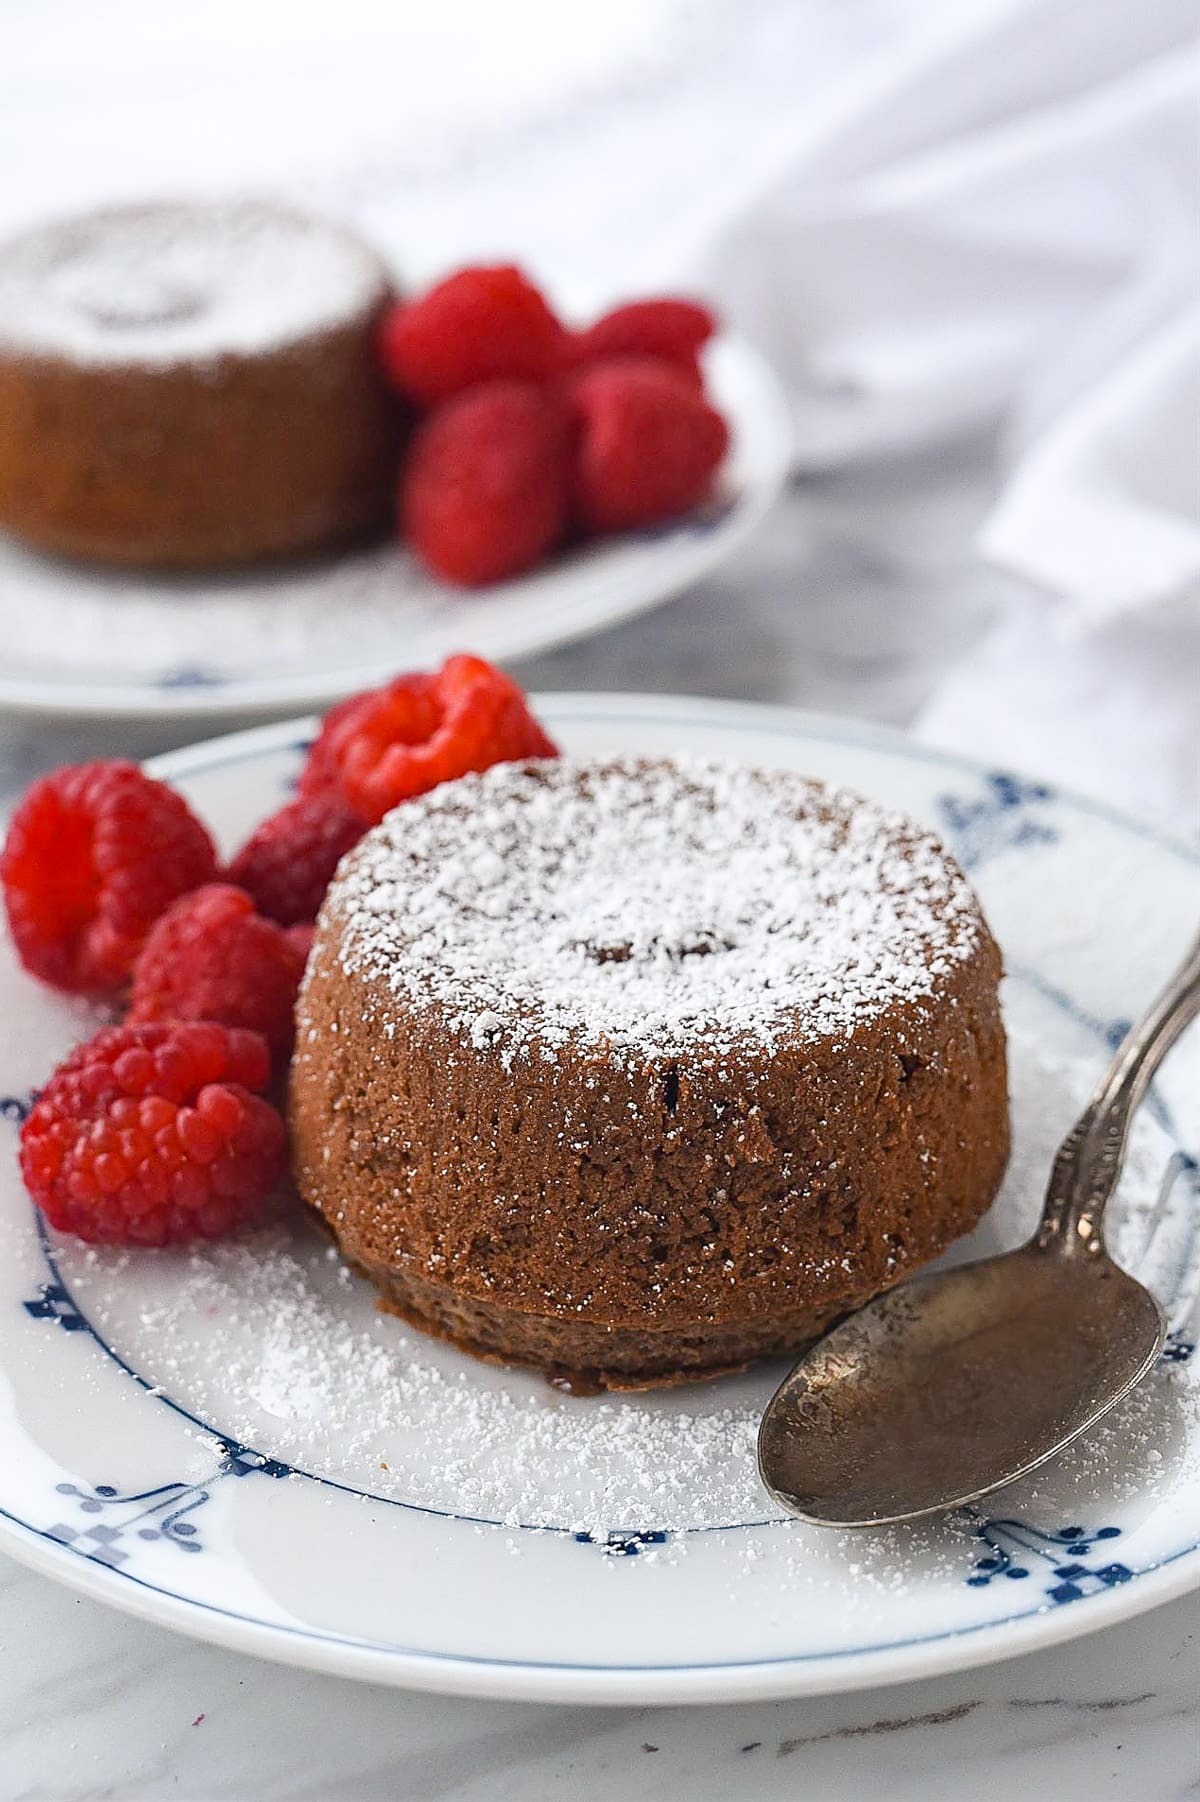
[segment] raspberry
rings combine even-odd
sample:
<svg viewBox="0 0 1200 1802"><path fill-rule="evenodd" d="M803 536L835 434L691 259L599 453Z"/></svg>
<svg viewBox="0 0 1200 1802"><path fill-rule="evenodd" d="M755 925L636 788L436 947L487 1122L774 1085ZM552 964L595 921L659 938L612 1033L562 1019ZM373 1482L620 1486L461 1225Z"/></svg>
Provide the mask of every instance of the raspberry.
<svg viewBox="0 0 1200 1802"><path fill-rule="evenodd" d="M305 965L311 952L315 936L315 928L313 923L299 923L287 929L288 940L298 951Z"/></svg>
<svg viewBox="0 0 1200 1802"><path fill-rule="evenodd" d="M610 368L614 362L624 367L634 363L642 370L657 370L677 386L683 384L692 395L706 400L704 378L698 363L690 366L664 357L641 353L617 358L605 358L573 367L556 379L555 386L569 408L576 412L576 396L582 384L586 383L598 367Z"/></svg>
<svg viewBox="0 0 1200 1802"><path fill-rule="evenodd" d="M331 715L314 749L320 772L336 767L342 794L352 811L373 824L398 803L429 790L441 782L509 760L557 756L557 750L527 708L523 693L508 677L482 659L461 654L450 658L437 674L404 674L386 686L358 697L354 708L339 707L336 723Z"/></svg>
<svg viewBox="0 0 1200 1802"><path fill-rule="evenodd" d="M34 783L15 811L0 858L0 875L12 936L22 963L36 978L71 993L106 994L122 986L153 921L180 895L212 878L217 864L211 837L180 796L127 761L101 761L60 769Z"/></svg>
<svg viewBox="0 0 1200 1802"><path fill-rule="evenodd" d="M504 377L541 379L555 371L564 360L568 337L539 290L515 266L467 267L439 283L418 300L397 305L383 318L379 352L387 375L406 396L422 405L432 405L481 382Z"/></svg>
<svg viewBox="0 0 1200 1802"><path fill-rule="evenodd" d="M338 792L339 778L336 757L332 748L334 739L344 722L358 712L375 691L364 691L352 695L339 702L324 715L317 737L309 747L307 758L297 783L298 794L302 797Z"/></svg>
<svg viewBox="0 0 1200 1802"><path fill-rule="evenodd" d="M574 335L570 350L571 362L584 365L615 356L644 355L664 359L699 377L699 352L716 330L716 320L710 311L695 301L677 298L662 298L637 301L618 306L597 320L590 328Z"/></svg>
<svg viewBox="0 0 1200 1802"><path fill-rule="evenodd" d="M282 1176L286 1162L286 1134L280 1114L259 1095L269 1079L269 1054L260 1036L210 1023L110 1027L76 1050L57 1069L28 1116L21 1133L21 1167L29 1192L52 1226L93 1243L157 1245L221 1236L251 1218Z"/></svg>
<svg viewBox="0 0 1200 1802"><path fill-rule="evenodd" d="M401 529L416 554L435 574L460 585L480 585L512 576L536 564L562 536L567 525L569 492L569 415L559 397L525 382L492 382L447 402L424 421L413 438L400 484Z"/></svg>
<svg viewBox="0 0 1200 1802"><path fill-rule="evenodd" d="M205 1020L261 1034L277 1053L287 1054L292 1042L294 1005L309 946L302 927L289 931L258 914L249 895L227 883L212 883L181 899L156 923L135 966L129 1020L130 1024Z"/></svg>
<svg viewBox="0 0 1200 1802"><path fill-rule="evenodd" d="M250 895L259 913L286 926L314 921L339 860L360 840L366 825L329 789L301 796L261 823L230 863L226 879Z"/></svg>
<svg viewBox="0 0 1200 1802"><path fill-rule="evenodd" d="M652 525L687 512L703 499L730 442L725 420L682 375L661 361L630 357L601 362L581 372L570 389L581 426L575 473L575 502L581 520L595 532L608 532Z"/></svg>

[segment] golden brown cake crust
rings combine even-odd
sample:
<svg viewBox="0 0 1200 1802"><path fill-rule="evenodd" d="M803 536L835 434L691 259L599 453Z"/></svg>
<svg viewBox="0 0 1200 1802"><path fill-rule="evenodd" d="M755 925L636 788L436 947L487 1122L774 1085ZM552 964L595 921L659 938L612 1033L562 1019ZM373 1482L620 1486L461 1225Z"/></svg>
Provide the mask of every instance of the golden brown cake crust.
<svg viewBox="0 0 1200 1802"><path fill-rule="evenodd" d="M117 209L48 227L0 248L0 525L39 549L108 562L161 567L218 565L310 551L356 537L386 518L400 421L373 354L375 330L390 293L385 273L369 250L339 229L260 202L226 205Z"/></svg>
<svg viewBox="0 0 1200 1802"><path fill-rule="evenodd" d="M615 766L615 777L547 765L489 773L399 810L353 854L326 902L303 995L290 1101L297 1177L302 1193L396 1312L487 1357L535 1365L608 1388L693 1377L798 1348L834 1319L926 1261L975 1224L994 1196L1008 1153L1005 1045L998 1004L999 954L962 876L930 837L862 802L785 775L680 773L662 764ZM647 832L673 793L687 809L730 806L749 822L740 841L678 850L677 882L691 889L682 955L640 942L637 918L626 918L628 943L583 944L577 1020L570 992L573 925L554 937L553 919L595 846L555 875L536 869L518 890L543 880L553 902L529 936L504 916L515 890L510 873L472 891L459 870L442 887L430 860L458 835L463 847L498 839L496 797L507 798L521 832L521 787L538 794L525 834L552 841L557 804L575 791L568 831L578 839L590 806L603 818L595 836L621 835L620 809L639 788L648 793ZM855 942L855 921L827 920L822 898L786 900L786 882L845 832L831 880L860 886L844 907L876 932L850 974L836 966ZM453 939L456 927L486 951L510 936L510 966L491 985ZM763 844L792 829L796 842L759 893L750 873ZM738 994L759 968L761 992L727 1030L703 1011ZM488 928L466 924L487 892L502 903ZM893 887L891 924L867 898L871 882ZM529 962L548 999L533 1007L520 968ZM663 995L668 1014L640 1025L639 1006ZM687 991L696 1018L673 1019L671 995ZM762 917L777 876L783 884L778 922ZM607 964L647 964L605 988ZM628 820L631 852L647 868L638 820ZM621 793L578 800L587 784ZM662 913L671 882L647 899ZM695 873L710 861L718 879L708 886ZM519 838L501 853L502 865L521 855ZM793 917L793 943L778 943Z"/></svg>

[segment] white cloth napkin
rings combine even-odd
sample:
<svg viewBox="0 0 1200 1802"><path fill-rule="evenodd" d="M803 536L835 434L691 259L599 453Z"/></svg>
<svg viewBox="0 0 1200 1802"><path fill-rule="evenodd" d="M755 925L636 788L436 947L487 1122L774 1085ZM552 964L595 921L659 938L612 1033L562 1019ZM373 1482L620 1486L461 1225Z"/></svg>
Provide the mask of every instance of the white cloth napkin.
<svg viewBox="0 0 1200 1802"><path fill-rule="evenodd" d="M675 244L679 262L710 288L782 369L794 402L801 469L814 470L913 447L995 420L1001 433L996 493L977 548L1042 598L1015 609L947 682L919 726L963 746L1031 764L1195 826L1200 782L1200 150L1197 128L1200 61L1192 0L996 0L832 95L824 109L791 122L719 200L720 219L698 245Z"/></svg>

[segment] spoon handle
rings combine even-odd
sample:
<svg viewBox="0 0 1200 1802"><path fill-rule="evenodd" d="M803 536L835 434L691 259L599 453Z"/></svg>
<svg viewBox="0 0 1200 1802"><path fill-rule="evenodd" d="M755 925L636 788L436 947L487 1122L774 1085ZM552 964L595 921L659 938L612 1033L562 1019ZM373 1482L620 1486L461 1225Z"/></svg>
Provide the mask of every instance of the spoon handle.
<svg viewBox="0 0 1200 1802"><path fill-rule="evenodd" d="M1187 1025L1200 1013L1200 936L1164 989L1121 1043L1113 1061L1080 1118L1065 1139L1056 1156L1035 1244L1068 1252L1103 1253L1102 1223L1104 1210L1120 1176L1131 1118L1161 1061Z"/></svg>

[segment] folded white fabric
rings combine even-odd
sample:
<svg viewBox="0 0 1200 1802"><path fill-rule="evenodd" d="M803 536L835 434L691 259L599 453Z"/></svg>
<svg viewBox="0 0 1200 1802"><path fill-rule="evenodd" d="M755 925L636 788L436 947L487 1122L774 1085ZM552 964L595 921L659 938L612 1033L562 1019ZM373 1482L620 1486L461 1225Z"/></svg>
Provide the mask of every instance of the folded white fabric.
<svg viewBox="0 0 1200 1802"><path fill-rule="evenodd" d="M1200 578L1200 306L1194 306L1155 329L1144 342L1130 348L1057 416L1017 465L980 539L984 554L1046 588L1069 597L1078 614L1099 622L1147 603L1161 602L1164 615L1179 612L1170 602L1185 603Z"/></svg>
<svg viewBox="0 0 1200 1802"><path fill-rule="evenodd" d="M1200 623L1200 67L1193 0L997 0L831 99L823 115L793 122L722 201L721 223L682 257L782 369L795 405L800 467L814 470L921 444L994 419L1003 433L996 501L979 540L984 555L1053 595L1077 624L1107 625L1132 609L1177 633L1188 615ZM1016 705L1029 666L1058 660L1048 641L1038 651L1036 610L1021 625L1022 658L997 651L992 713ZM1196 640L1191 712L1200 696L1200 639ZM963 714L951 697L938 711L943 727ZM1024 704L1051 706L1045 683ZM974 707L989 682L972 681Z"/></svg>
<svg viewBox="0 0 1200 1802"><path fill-rule="evenodd" d="M1055 352L1115 299L1128 314L1126 341L1184 297L1194 301L1197 256L1194 9L1178 0L1092 0L1011 0L968 15L951 38L920 47L838 92L827 113L796 122L717 205L724 213L694 252L707 277L774 357L794 387L804 463L816 466L976 419L1004 404L1039 352Z"/></svg>

